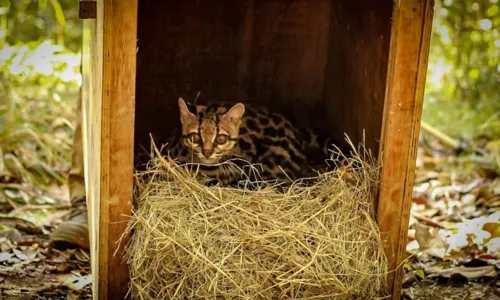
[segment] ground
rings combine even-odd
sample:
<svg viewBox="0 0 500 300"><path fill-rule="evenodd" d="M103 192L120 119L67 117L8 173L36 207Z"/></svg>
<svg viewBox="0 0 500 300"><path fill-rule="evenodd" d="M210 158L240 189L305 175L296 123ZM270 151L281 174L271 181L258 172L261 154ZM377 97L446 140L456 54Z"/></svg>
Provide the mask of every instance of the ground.
<svg viewBox="0 0 500 300"><path fill-rule="evenodd" d="M405 268L404 290L403 299L500 299L500 284L498 273L500 269L500 184L499 169L500 165L498 141L481 141L468 146L468 153L459 154L444 147L438 142L427 143L422 140L420 144L412 203L409 237L407 248L408 258Z"/></svg>
<svg viewBox="0 0 500 300"><path fill-rule="evenodd" d="M0 234L0 299L17 299L21 300L34 299L92 299L91 292L90 257L89 252L78 249L69 249L65 251L59 251L48 246L48 235L68 212L69 204L67 198L67 191L64 186L54 186L44 197L45 201L52 204L37 204L17 205L16 209L12 209L12 205L16 205L11 199L7 201L1 201L3 210L0 219L0 223L3 230Z"/></svg>
<svg viewBox="0 0 500 300"><path fill-rule="evenodd" d="M420 143L412 205L403 291L402 299L500 299L500 282L497 277L500 267L500 179L498 175L498 156L494 156L496 144L486 143L480 147L486 151L481 154L456 154L437 143ZM7 189L7 197L0 199L0 299L91 299L90 253L77 249L58 251L47 246L48 235L66 216L69 207L67 186L54 184L46 192L40 194L29 189ZM2 185L15 186L21 184L4 179Z"/></svg>

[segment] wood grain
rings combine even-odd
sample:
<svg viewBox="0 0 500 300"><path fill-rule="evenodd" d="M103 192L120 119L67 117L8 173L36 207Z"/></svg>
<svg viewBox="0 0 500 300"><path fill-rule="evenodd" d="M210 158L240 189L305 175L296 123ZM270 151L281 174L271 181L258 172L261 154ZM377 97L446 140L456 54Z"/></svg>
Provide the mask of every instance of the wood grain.
<svg viewBox="0 0 500 300"><path fill-rule="evenodd" d="M346 145L344 133L347 133L350 139L356 144L363 141L363 130L366 135L366 145L377 156L381 132L388 61L393 0L380 0L376 1L366 0L353 1L349 0L335 0L333 4L329 43L329 49L324 86L324 101L322 106L318 106L319 109L327 112L328 117L323 120L333 135L342 143Z"/></svg>
<svg viewBox="0 0 500 300"><path fill-rule="evenodd" d="M136 50L137 28L137 0L107 0L104 6L104 46L103 79L101 155L101 187L100 210L99 253L100 274L99 287L99 299L122 299L126 296L129 279L128 267L122 259L124 244L128 242L128 237L124 238L121 244L116 244L127 227L128 216L131 216L133 184L134 127L135 113Z"/></svg>
<svg viewBox="0 0 500 300"><path fill-rule="evenodd" d="M97 16L97 1L93 0L80 0L79 3L79 18L82 19L95 19Z"/></svg>
<svg viewBox="0 0 500 300"><path fill-rule="evenodd" d="M99 205L101 181L100 173L101 169L101 115L102 93L103 43L103 6L101 1L96 11L98 12L96 19L85 20L83 22L82 67L82 106L83 120L82 125L83 135L85 175L86 190L88 210L89 232L92 276L92 283L93 287L97 287L99 281L99 245L98 241L99 231ZM98 299L97 288L93 289L93 298Z"/></svg>
<svg viewBox="0 0 500 300"><path fill-rule="evenodd" d="M91 246L94 299L124 299L128 290L129 276L127 264L123 260L123 247L129 238L126 237L118 243L127 225L128 218L131 214L132 203L135 97L137 0L110 0L98 2L96 20L86 20L86 30L90 29L87 45L88 53L84 59L84 93L86 128L87 168L88 194L90 210L89 219L91 235Z"/></svg>
<svg viewBox="0 0 500 300"><path fill-rule="evenodd" d="M396 271L388 276L389 289L393 299L400 299L402 279L402 271L401 264L405 256L411 200L418 144L418 139L423 101L434 4L433 0L408 0L406 1L396 1L396 6L394 10L387 84L380 157L384 163L381 175L381 186L379 194L378 215L380 229L387 242L386 251L390 264L390 269Z"/></svg>
<svg viewBox="0 0 500 300"><path fill-rule="evenodd" d="M383 160L382 184L377 203L379 223L389 240L386 249L392 269L398 266L404 254L408 217L422 103L432 15L432 0L380 1L317 0L285 1L242 0L174 1L144 0L139 2L138 30L137 85L135 153L150 145L149 133L157 137L157 144L161 144L178 122L177 97L192 100L199 89L207 100L242 101L269 107L288 116L301 125L319 127L343 141L345 131L355 143L360 142L365 130L367 146ZM124 131L130 137L132 118L129 114L109 113L107 109L133 109L128 100L133 84L131 67L127 60L135 44L129 31L117 18L118 12L127 19L131 15L123 6L137 10L128 0L116 12L106 15L105 34L112 38L105 40L113 59L106 56L104 79L110 86L103 99L103 114L110 124L103 123L103 135L114 133L122 122L130 122L117 137L107 136L116 142L103 146L103 178L102 185L111 190L101 192L109 196L119 185L109 178L111 166L123 172L130 156L121 160L123 165L110 159L110 153L120 150L111 145L128 146ZM401 278L398 272L389 278L391 291L399 297ZM118 96L125 98L125 106L112 106ZM106 3L106 7L118 8L117 0ZM104 207L101 202L101 209L109 213L110 206ZM117 63L114 67L105 68L109 62ZM127 191L118 194L127 200ZM101 223L101 228L108 228L109 224ZM109 238L102 233L99 238ZM110 255L100 253L103 258Z"/></svg>
<svg viewBox="0 0 500 300"><path fill-rule="evenodd" d="M179 122L177 100L179 96L192 101L198 90L202 90L205 100L240 101L257 105L265 105L275 111L281 112L305 126L313 124L328 130L323 121L329 117L322 108L324 82L326 65L329 43L329 31L331 19L332 1L328 0L277 1L249 0L234 1L230 0L180 1L143 0L139 2L137 81L137 102L136 153L142 150L141 146L149 149L151 132L156 138L158 145L165 141L166 137Z"/></svg>

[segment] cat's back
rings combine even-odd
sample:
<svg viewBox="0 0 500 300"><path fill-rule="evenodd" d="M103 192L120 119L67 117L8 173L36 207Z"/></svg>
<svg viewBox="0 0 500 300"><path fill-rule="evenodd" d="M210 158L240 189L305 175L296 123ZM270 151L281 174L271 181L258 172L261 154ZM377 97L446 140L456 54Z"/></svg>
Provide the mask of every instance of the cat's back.
<svg viewBox="0 0 500 300"><path fill-rule="evenodd" d="M266 108L257 108L259 109L247 105L239 131L238 142L238 149L239 153L243 158L257 162L263 162L264 164L272 166L277 164L293 166L294 171L298 170L304 165L305 157L304 149L305 145L302 134L299 129L295 127L291 121L279 113L273 112Z"/></svg>

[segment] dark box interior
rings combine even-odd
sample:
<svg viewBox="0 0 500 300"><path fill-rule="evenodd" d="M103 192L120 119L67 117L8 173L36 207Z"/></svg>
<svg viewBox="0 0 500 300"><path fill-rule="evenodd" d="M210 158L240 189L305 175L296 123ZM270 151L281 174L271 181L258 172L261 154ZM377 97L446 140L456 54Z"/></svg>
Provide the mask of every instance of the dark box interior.
<svg viewBox="0 0 500 300"><path fill-rule="evenodd" d="M241 0L170 1L160 0L139 0L135 136L135 152L141 152L143 147L149 150L151 132L157 145L163 143L179 121L177 101L179 96L191 102L199 89L207 100L238 101L266 106L289 117L299 125L321 128L343 143L345 131L354 143L361 142L364 129L367 146L378 154L385 94L393 0Z"/></svg>

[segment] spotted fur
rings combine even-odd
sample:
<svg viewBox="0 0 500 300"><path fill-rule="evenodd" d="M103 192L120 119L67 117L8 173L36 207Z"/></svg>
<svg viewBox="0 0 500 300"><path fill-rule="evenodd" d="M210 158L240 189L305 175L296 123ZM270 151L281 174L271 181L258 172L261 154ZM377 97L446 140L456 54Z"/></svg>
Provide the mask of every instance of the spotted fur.
<svg viewBox="0 0 500 300"><path fill-rule="evenodd" d="M218 183L234 185L236 181L246 178L253 180L275 180L289 182L302 177L309 168L307 155L308 149L319 150L325 159L329 158L329 149L332 141L309 130L302 130L293 126L291 122L281 115L269 112L265 109L257 110L241 103L226 105L220 103L209 105L198 105L191 111L183 99L179 98L181 133L173 142L173 146L169 150L169 155L182 163L195 163L203 174L216 179ZM233 164L222 164L232 159ZM247 163L256 164L252 169Z"/></svg>

